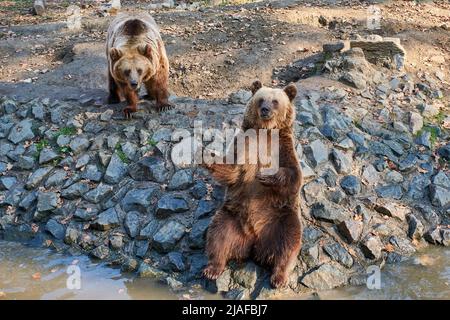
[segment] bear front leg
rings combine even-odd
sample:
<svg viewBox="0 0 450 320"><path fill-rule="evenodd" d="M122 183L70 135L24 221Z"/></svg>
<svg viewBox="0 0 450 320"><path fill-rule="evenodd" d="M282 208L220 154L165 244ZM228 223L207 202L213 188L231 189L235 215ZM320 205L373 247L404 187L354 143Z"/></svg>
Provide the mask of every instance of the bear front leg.
<svg viewBox="0 0 450 320"><path fill-rule="evenodd" d="M255 246L255 255L261 262L272 266L272 275L270 279L271 285L275 288L283 287L287 285L290 273L293 269L301 246L301 225L297 213L290 212L280 217L278 221L273 221L265 227L258 236Z"/></svg>
<svg viewBox="0 0 450 320"><path fill-rule="evenodd" d="M115 81L110 72L108 72L108 79L109 89L108 104L115 104L120 102L119 89L119 88Z"/></svg>
<svg viewBox="0 0 450 320"><path fill-rule="evenodd" d="M217 279L225 269L227 262L233 259L240 260L247 258L249 256L253 241L248 235L245 235L239 223L238 217L221 209L215 215L211 224L208 229L207 235L206 252L208 259L208 263L203 272L204 276L211 280Z"/></svg>
<svg viewBox="0 0 450 320"><path fill-rule="evenodd" d="M130 88L126 87L123 89L126 100L128 105L123 111L126 118L131 118L131 114L137 111L138 96L137 92L136 92Z"/></svg>
<svg viewBox="0 0 450 320"><path fill-rule="evenodd" d="M152 98L156 99L156 104L155 109L159 112L173 108L173 106L168 100L169 96L168 85L168 73L167 75L163 72L156 75L148 81L145 84L147 91L148 96Z"/></svg>

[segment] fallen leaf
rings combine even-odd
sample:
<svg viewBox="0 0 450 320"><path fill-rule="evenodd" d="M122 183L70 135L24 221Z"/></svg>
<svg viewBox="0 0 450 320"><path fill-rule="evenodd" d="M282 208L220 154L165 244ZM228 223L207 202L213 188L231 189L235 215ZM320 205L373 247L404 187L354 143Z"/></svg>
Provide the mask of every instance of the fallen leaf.
<svg viewBox="0 0 450 320"><path fill-rule="evenodd" d="M34 273L32 276L33 279L36 280L40 280L41 278L41 273L37 272L38 273Z"/></svg>
<svg viewBox="0 0 450 320"><path fill-rule="evenodd" d="M395 250L392 244L386 244L384 249L386 250L384 251L390 252L394 252Z"/></svg>

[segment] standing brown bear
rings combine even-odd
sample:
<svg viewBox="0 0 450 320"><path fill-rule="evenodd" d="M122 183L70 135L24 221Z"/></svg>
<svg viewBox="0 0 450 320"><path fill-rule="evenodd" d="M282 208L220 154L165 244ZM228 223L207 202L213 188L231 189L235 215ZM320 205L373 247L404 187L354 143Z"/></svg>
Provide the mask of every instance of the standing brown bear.
<svg viewBox="0 0 450 320"><path fill-rule="evenodd" d="M107 53L109 70L108 74L109 82L109 103L119 103L124 96L128 104L124 111L126 117L137 111L138 95L140 87L144 83L149 99L156 99L156 107L158 111L171 107L168 101L169 93L168 89L169 69L169 64L163 41L160 35L158 26L152 17L147 12L134 15L122 14L115 18L109 27L107 38Z"/></svg>
<svg viewBox="0 0 450 320"><path fill-rule="evenodd" d="M215 214L207 233L206 252L209 260L203 274L210 279L217 279L224 270L229 260L242 260L251 257L260 263L272 269L271 284L276 288L287 285L289 274L293 268L300 249L302 233L300 218L299 194L302 183L302 175L294 145L293 124L295 117L295 109L292 103L297 93L296 87L292 84L282 89L264 88L258 80L252 84L253 96L247 105L241 130L256 129L258 141L262 140L258 129L279 130L278 171L272 175L264 175L261 171L263 167L259 152L256 164L249 163L247 152L243 164L224 164L217 164L205 165L216 180L228 188L223 206ZM234 158L240 157L236 152L236 137L235 140Z"/></svg>

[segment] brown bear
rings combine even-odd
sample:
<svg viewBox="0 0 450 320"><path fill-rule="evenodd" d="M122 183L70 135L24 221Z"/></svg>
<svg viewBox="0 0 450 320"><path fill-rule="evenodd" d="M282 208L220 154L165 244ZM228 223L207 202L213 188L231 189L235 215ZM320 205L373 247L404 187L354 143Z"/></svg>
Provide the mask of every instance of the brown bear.
<svg viewBox="0 0 450 320"><path fill-rule="evenodd" d="M248 163L248 153L243 164L225 164L225 156L222 164L204 164L216 180L227 187L224 204L215 214L207 232L206 253L208 257L208 264L202 273L209 279L217 279L223 271L228 261L233 260L240 261L249 257L272 269L271 283L274 288L285 286L288 281L289 274L293 268L300 249L302 234L299 197L302 183L302 175L294 145L293 124L295 117L295 109L292 102L297 94L296 86L292 84L282 89L263 88L260 81L255 81L252 85L253 96L247 105L241 130L256 129L279 130L278 170L275 174L267 175L262 174L262 167L259 154L256 163ZM234 153L234 159L238 158L235 139L235 148L231 148L229 152ZM260 141L260 133L256 133Z"/></svg>
<svg viewBox="0 0 450 320"><path fill-rule="evenodd" d="M107 53L109 70L108 74L109 82L109 94L108 103L119 103L124 97L129 105L124 110L126 118L137 111L138 94L141 84L145 85L148 99L156 99L156 107L158 111L173 107L168 102L169 93L168 89L169 69L169 63L163 42L157 25L153 18L147 13L134 14L136 15L122 14L116 17L109 26L107 38Z"/></svg>

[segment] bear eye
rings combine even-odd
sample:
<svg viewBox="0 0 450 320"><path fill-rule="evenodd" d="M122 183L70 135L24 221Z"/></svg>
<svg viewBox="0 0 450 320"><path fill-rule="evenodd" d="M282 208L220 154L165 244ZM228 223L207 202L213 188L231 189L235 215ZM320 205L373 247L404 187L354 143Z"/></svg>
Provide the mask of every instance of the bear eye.
<svg viewBox="0 0 450 320"><path fill-rule="evenodd" d="M275 108L279 107L278 106L278 102L279 104L278 100L274 99L273 101L272 99L272 103Z"/></svg>
<svg viewBox="0 0 450 320"><path fill-rule="evenodd" d="M260 106L261 106L264 101L263 97L262 99L261 97L257 102L259 107Z"/></svg>
<svg viewBox="0 0 450 320"><path fill-rule="evenodd" d="M124 74L125 76L129 76L131 71L130 69L126 69L125 71L124 69Z"/></svg>
<svg viewBox="0 0 450 320"><path fill-rule="evenodd" d="M138 74L141 75L142 73L142 69L137 69Z"/></svg>

